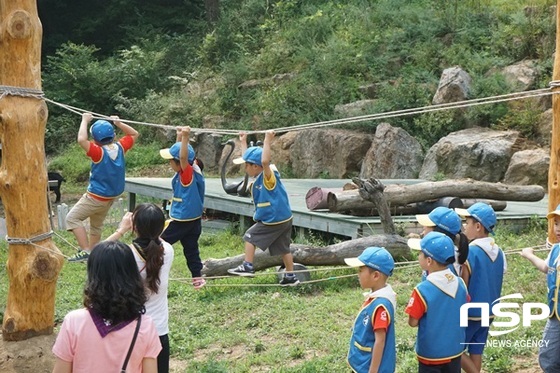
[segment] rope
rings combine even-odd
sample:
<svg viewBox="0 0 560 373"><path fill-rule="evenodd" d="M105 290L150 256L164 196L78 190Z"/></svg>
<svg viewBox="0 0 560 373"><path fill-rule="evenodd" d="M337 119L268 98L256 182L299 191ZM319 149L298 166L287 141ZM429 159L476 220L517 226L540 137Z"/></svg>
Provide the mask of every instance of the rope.
<svg viewBox="0 0 560 373"><path fill-rule="evenodd" d="M6 241L10 244L17 244L24 245L26 244L31 245L35 242L41 241L45 240L49 238L53 235L53 231L43 233L33 237L29 238L14 238L6 236Z"/></svg>
<svg viewBox="0 0 560 373"><path fill-rule="evenodd" d="M0 100L5 96L11 96L30 97L40 99L44 98L44 94L42 90L31 88L19 87L3 85L0 85Z"/></svg>
<svg viewBox="0 0 560 373"><path fill-rule="evenodd" d="M498 103L533 97L549 96L560 93L560 91L554 91L551 89L560 86L560 81L552 81L549 88L545 88L529 91L519 92L462 101L432 105L416 108L406 109L374 114L318 122L287 127L275 128L276 132L298 131L308 129L314 129L332 126L364 122L364 121L379 120L447 110L465 108L482 105ZM212 133L226 135L237 135L240 131L227 129L215 129L193 128L193 132L198 133ZM150 126L155 127L173 130L175 126L147 122L119 119L124 123ZM80 115L87 111L83 109L60 103L50 99L43 97L44 100L48 102ZM91 112L95 119L111 119L110 117L102 114ZM258 130L254 131L248 131L248 134L254 134L265 133L267 130Z"/></svg>

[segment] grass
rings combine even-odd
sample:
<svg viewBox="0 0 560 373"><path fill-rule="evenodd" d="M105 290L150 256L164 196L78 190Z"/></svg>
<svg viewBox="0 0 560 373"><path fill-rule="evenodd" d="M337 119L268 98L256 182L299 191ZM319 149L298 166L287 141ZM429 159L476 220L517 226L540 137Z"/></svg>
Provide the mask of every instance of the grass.
<svg viewBox="0 0 560 373"><path fill-rule="evenodd" d="M345 360L351 325L363 299L356 277L336 278L356 273L354 269L340 267L311 272L313 280L325 280L292 288L275 287L277 280L272 268L253 279L235 278L209 279L207 287L200 291L195 291L188 280L190 274L187 269L180 245L176 245L169 292L170 318L170 340L173 364L179 373L210 372L340 372L348 370ZM399 297L396 315L398 365L397 372L417 372L414 348L416 330L406 325L407 318L403 311L412 290L421 277L418 265L396 270L390 282ZM545 302L546 296L545 277L517 254L507 255L508 267L502 294L522 293L526 302ZM65 264L58 280L55 320L59 324L67 312L80 307L86 266L82 264ZM508 348L490 347L485 350L484 369L490 372L505 372L524 371L535 366L536 347L512 346ZM242 250L241 233L229 231L223 231L217 234L204 233L200 240L202 258L221 258L240 254ZM546 226L536 218L527 230L520 233L497 229L496 240L505 251L514 250L525 246L542 244L546 236ZM522 327L503 337L512 340L538 340L541 336L545 321L538 321L529 328ZM4 265L0 269L0 304L5 304L8 281ZM75 250L56 235L55 242L65 255L72 255ZM5 262L7 257L6 243L1 243L0 262ZM57 232L70 242L75 242L72 236L65 232ZM105 236L114 228L107 227ZM130 235L123 240L131 241Z"/></svg>

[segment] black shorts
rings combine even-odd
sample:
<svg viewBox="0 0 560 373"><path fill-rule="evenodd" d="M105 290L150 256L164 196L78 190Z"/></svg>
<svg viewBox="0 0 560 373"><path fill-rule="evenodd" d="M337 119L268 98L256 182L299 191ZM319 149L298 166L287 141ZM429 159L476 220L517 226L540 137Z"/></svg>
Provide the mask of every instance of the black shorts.
<svg viewBox="0 0 560 373"><path fill-rule="evenodd" d="M245 233L243 237L244 241L248 242L254 245L264 251L268 249L271 256L272 255L282 255L290 253L290 249L292 225L292 218L289 221L282 223L272 225L268 225L258 222L249 228Z"/></svg>

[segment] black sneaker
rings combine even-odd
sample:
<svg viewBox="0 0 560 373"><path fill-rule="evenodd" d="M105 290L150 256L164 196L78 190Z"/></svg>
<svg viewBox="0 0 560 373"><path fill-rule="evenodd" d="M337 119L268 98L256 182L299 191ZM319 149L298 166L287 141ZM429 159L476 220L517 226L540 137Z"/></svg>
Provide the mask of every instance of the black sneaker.
<svg viewBox="0 0 560 373"><path fill-rule="evenodd" d="M241 265L233 269L228 269L227 272L233 275L248 277L254 277L255 273L255 272L253 268L248 268L246 265L242 264Z"/></svg>
<svg viewBox="0 0 560 373"><path fill-rule="evenodd" d="M290 276L288 276L284 275L282 279L279 283L282 286L295 286L299 284L300 282L296 275Z"/></svg>
<svg viewBox="0 0 560 373"><path fill-rule="evenodd" d="M69 258L68 257L68 262L86 262L88 259L90 254L86 251L82 250L80 250L77 254Z"/></svg>

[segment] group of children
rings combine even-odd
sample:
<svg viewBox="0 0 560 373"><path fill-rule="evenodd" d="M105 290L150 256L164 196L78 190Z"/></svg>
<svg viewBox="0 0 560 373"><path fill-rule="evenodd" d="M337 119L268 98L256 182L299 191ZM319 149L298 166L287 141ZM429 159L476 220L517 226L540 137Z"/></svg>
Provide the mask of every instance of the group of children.
<svg viewBox="0 0 560 373"><path fill-rule="evenodd" d="M137 237L130 248L141 275L141 280L150 295L143 303L151 316L167 312L167 283L173 255L171 245L180 240L195 289L205 286L198 244L204 203L205 182L201 167L189 142L190 127L177 128L177 143L159 153L176 173L172 180L173 196L169 215L171 220L164 230L163 215L157 206L142 206L131 216L126 216L118 230L99 245L103 221L114 199L124 191L124 155L133 145L139 133L113 116L113 123L126 134L116 142L114 128L108 121L98 120L89 128L94 141L88 141L87 126L93 117L88 112L83 116L77 141L92 161L89 186L86 193L67 215L67 226L75 235L81 250L71 261L88 261L88 284L84 293L84 303L101 336L111 331L95 320L108 320L110 325L116 323L131 336L133 320L138 317L138 305L129 299L130 315L110 314L115 311L96 303L110 300L96 300L95 293L101 291L92 281L104 282L99 275L100 262L117 253L121 261L124 248L107 243L118 240L128 230L133 230ZM489 327L481 324L480 308L468 308L468 327L460 327L460 307L468 301L491 304L500 297L504 273L507 267L504 253L490 236L496 223L496 216L491 206L483 203L477 203L466 209L435 208L429 215L417 215L417 220L424 228L421 239L409 239L409 248L419 251L418 261L423 272L421 281L414 289L405 310L409 325L418 328L416 351L420 372L480 372ZM290 251L292 215L287 193L276 169L271 163L271 143L276 134L268 130L262 147L246 147L247 134L241 132L242 156L233 162L245 165L245 172L255 179L251 187L255 224L244 233L245 255L243 263L227 271L234 275L251 277L255 274L254 260L256 248L268 249L271 255L281 255L286 269L280 284L284 286L298 285L299 281L293 272L293 257ZM369 247L358 258L346 258L347 265L359 268L358 276L361 287L370 290L355 320L347 360L354 372L394 372L396 367L395 332L396 296L387 280L394 270L394 259L385 248ZM558 306L557 264L560 247L557 243L546 260L540 259L528 248L521 253L547 276L551 314L543 338L551 341L540 350L539 361L545 371L558 371L560 363L560 310ZM72 343L72 328L80 328L86 316L81 312L68 314L54 350L57 355L59 371L65 372L70 358L67 343ZM167 315L154 333L160 337L158 348L149 349L150 359L156 355L160 371L168 371L169 350ZM547 217L553 219L555 232L560 241L560 206ZM89 239L83 224L90 218ZM151 359L145 371L151 371ZM132 224L134 214L139 221ZM133 362L142 365L143 359ZM141 217L149 212L151 217ZM144 335L153 335L151 330Z"/></svg>
<svg viewBox="0 0 560 373"><path fill-rule="evenodd" d="M507 267L504 253L495 243L491 236L496 222L495 212L489 204L477 203L466 209L435 208L429 215L417 215L417 220L424 228L421 239L409 239L408 246L412 249L420 251L418 260L423 273L422 280L414 289L405 310L410 327L417 327L416 351L420 372L480 372L482 367L482 357L490 328L481 324L481 309L468 307L468 325L462 328L460 318L462 306L468 302L477 302L492 305L501 295L503 277ZM370 290L355 320L347 360L354 372L394 372L396 368L395 333L394 323L396 304L396 296L387 281L394 268L394 260L385 248L369 247L359 257L345 259L348 265L359 268L358 276L361 287ZM558 262L560 254L560 244L556 243L545 260L536 256L532 248L524 248L520 254L526 258L538 269L547 274L548 302L551 311L543 335L544 342L539 351L539 364L544 372L560 372L560 306L558 302ZM546 216L552 220L557 241L560 242L560 205ZM461 216L465 219L461 233ZM490 310L490 321L495 317ZM470 243L465 247L465 238Z"/></svg>

